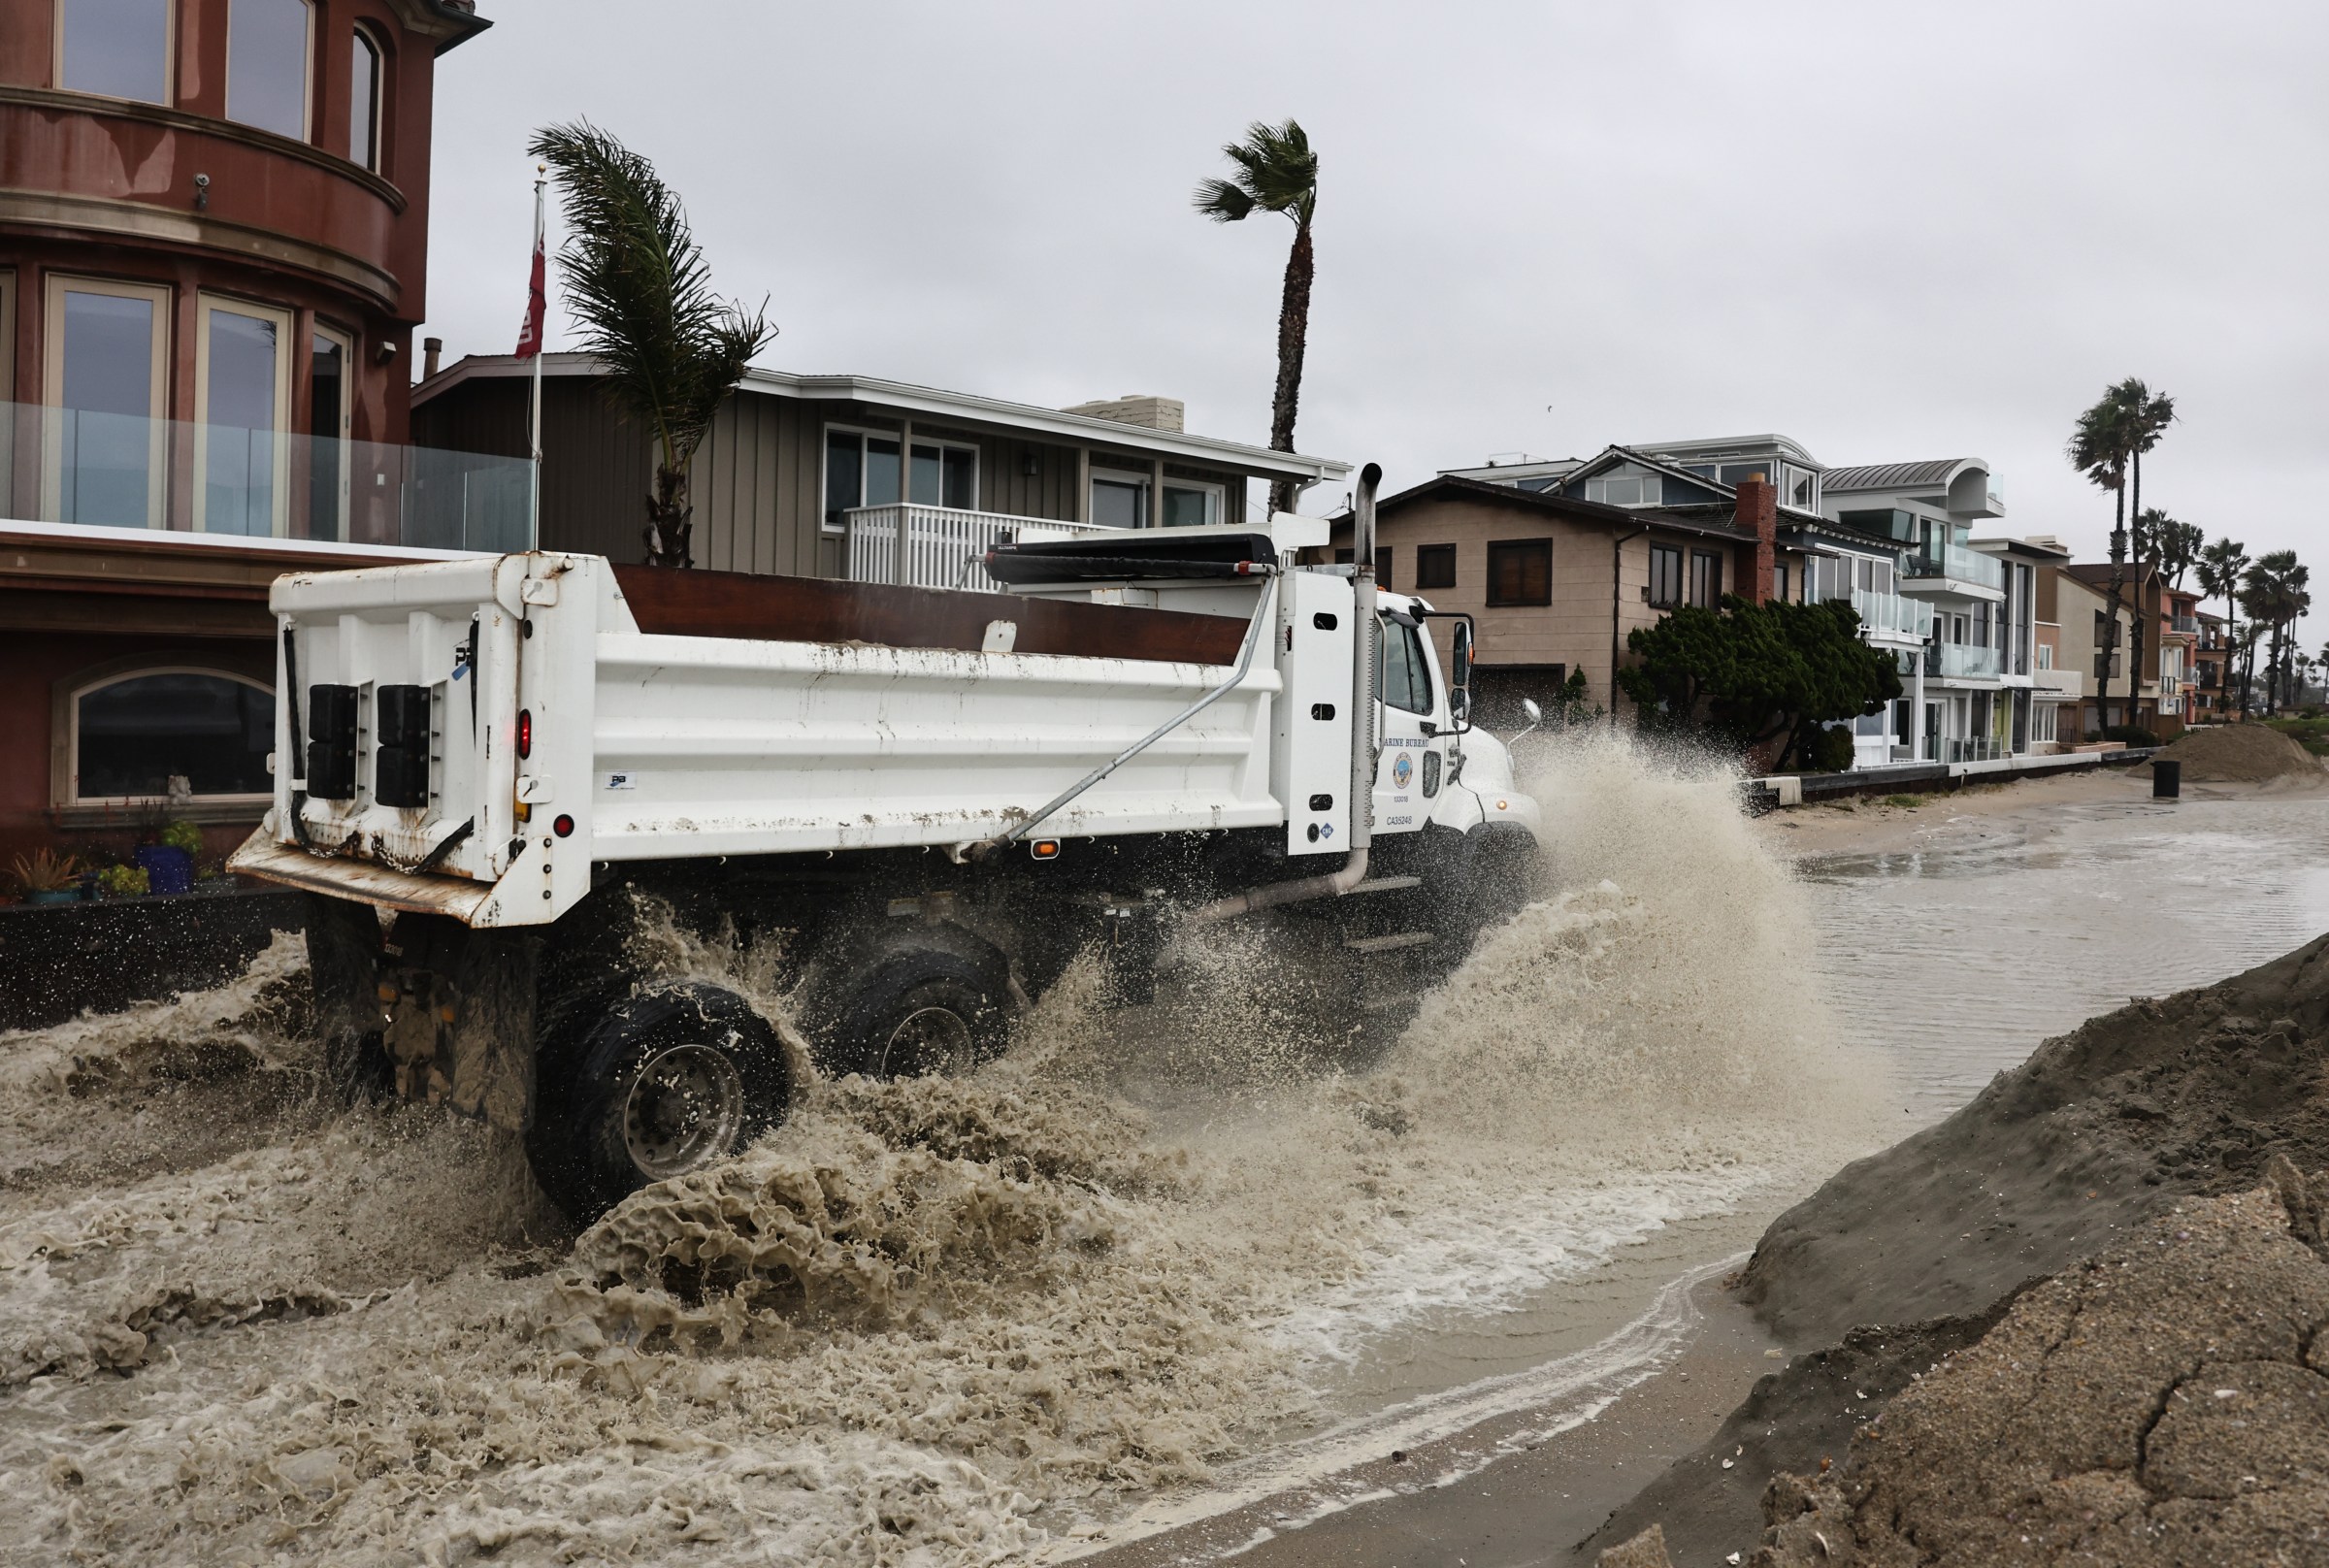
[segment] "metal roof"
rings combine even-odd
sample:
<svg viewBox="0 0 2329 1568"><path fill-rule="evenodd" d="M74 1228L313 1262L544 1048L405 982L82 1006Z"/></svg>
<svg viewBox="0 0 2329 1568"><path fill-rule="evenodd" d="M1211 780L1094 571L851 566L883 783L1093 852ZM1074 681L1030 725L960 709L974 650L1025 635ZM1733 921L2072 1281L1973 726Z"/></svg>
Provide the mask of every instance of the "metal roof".
<svg viewBox="0 0 2329 1568"><path fill-rule="evenodd" d="M1983 466L1981 460L1969 458L1939 459L1830 469L1822 475L1822 490L1829 493L1847 490L1886 490L1948 483L1964 466Z"/></svg>

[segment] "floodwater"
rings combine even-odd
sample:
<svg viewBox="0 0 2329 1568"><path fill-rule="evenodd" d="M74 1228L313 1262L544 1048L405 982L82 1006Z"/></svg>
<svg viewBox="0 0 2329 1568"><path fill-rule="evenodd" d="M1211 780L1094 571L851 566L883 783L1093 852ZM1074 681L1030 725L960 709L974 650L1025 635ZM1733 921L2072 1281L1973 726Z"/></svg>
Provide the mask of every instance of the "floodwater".
<svg viewBox="0 0 2329 1568"><path fill-rule="evenodd" d="M576 1237L539 1202L508 1141L410 1107L333 1111L309 1092L297 943L281 942L235 988L0 1041L0 1561L971 1564L1067 1555L1270 1495L1314 1514L1361 1496L1358 1460L1487 1428L1525 1438L1589 1417L1688 1333L1687 1291L1837 1162L1882 1144L2096 1005L2229 972L2321 928L2320 801L2079 809L2053 825L1902 856L1783 866L1737 816L1724 783L1588 744L1542 763L1563 893L1489 935L1377 1066L1337 1075L1299 1059L1269 1004L1267 940L1220 941L1190 961L1211 994L1240 999L1165 1058L1136 1057L1079 973L1036 1006L1008 1056L967 1082L814 1085L787 1126L726 1166L641 1193ZM669 968L728 979L781 1018L757 956L667 931Z"/></svg>
<svg viewBox="0 0 2329 1568"><path fill-rule="evenodd" d="M1821 938L1824 996L1853 1034L1890 1058L1908 1109L1920 1123L1949 1113L2041 1041L2137 996L2161 996L2229 976L2282 955L2329 929L2329 800L2315 795L2150 800L2133 793L2125 799L2068 801L2043 812L1937 823L1925 847L1888 853L1814 856L1799 862Z"/></svg>

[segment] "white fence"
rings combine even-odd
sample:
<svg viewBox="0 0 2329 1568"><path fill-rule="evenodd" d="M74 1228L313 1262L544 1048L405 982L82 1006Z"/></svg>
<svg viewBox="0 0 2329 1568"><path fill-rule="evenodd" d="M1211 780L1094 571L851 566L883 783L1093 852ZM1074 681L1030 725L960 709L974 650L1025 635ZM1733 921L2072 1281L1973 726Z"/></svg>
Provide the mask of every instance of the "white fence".
<svg viewBox="0 0 2329 1568"><path fill-rule="evenodd" d="M917 505L895 505L847 510L846 573L848 580L995 592L1002 587L985 572L984 553L1005 539L1025 541L1065 539L1106 531L1095 525L1034 519Z"/></svg>

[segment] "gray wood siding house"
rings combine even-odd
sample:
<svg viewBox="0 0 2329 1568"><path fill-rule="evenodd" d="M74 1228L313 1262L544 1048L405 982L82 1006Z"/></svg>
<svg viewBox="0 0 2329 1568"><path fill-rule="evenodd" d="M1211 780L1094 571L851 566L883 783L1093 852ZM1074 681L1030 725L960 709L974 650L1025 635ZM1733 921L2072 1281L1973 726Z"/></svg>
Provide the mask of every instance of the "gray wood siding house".
<svg viewBox="0 0 2329 1568"><path fill-rule="evenodd" d="M896 502L901 484L912 487L911 503L1012 518L1140 526L1157 519L1240 525L1266 504L1266 492L1248 498L1249 482L1278 479L1332 483L1348 478L1351 465L1101 418L851 376L798 376L755 370L728 399L692 463L693 550L699 568L759 573L835 577L848 575L846 519L838 514L854 482L857 506ZM639 561L654 460L646 433L614 409L586 356L552 354L544 360L541 546ZM412 426L419 444L523 457L528 452L529 366L513 357L467 357L414 389Z"/></svg>

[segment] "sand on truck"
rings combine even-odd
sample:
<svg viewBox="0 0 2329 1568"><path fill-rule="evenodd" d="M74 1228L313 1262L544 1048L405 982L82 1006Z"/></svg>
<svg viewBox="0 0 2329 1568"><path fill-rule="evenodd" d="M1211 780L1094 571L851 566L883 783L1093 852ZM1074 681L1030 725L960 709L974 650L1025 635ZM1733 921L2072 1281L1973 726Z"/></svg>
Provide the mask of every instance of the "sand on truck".
<svg viewBox="0 0 2329 1568"><path fill-rule="evenodd" d="M2182 778L2197 782L2270 782L2282 779L2316 780L2323 776L2323 763L2289 735L2261 724L2247 723L2191 730L2158 753L2158 757L2181 763ZM2138 767L2148 774L2149 763Z"/></svg>
<svg viewBox="0 0 2329 1568"><path fill-rule="evenodd" d="M1713 1440L1667 1470L1581 1547L1584 1562L1658 1523L1677 1561L1715 1560L1758 1550L1764 1486L1780 1473L1818 1475L1900 1396L2010 1326L2023 1300L2056 1299L2074 1274L2098 1290L2116 1276L2083 1260L2165 1251L2205 1203L2238 1197L2253 1218L2265 1207L2248 1196L2275 1170L2329 1166L2329 936L2240 976L2159 1000L2144 998L2046 1044L1951 1118L1846 1169L1770 1225L1736 1289L1796 1356L1785 1370L1764 1379ZM2232 1345L2257 1308L2237 1292L2183 1284L2159 1287L2183 1321L2176 1329ZM2134 1362L2088 1367L2098 1394L2150 1374ZM2329 1333L2317 1330L2301 1350L2315 1358L2306 1375L2329 1372ZM2329 1563L2329 1538L2284 1560ZM2329 1378L2320 1377L2318 1418L2329 1423ZM1865 1560L1907 1563L1929 1559L1897 1552ZM2317 1437L2329 1456L2329 1424Z"/></svg>

